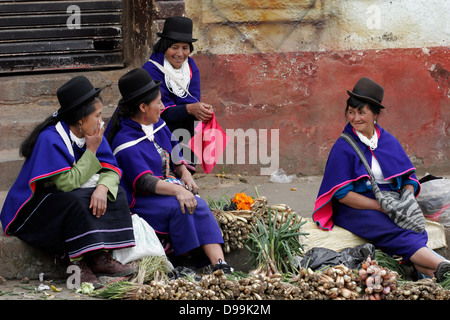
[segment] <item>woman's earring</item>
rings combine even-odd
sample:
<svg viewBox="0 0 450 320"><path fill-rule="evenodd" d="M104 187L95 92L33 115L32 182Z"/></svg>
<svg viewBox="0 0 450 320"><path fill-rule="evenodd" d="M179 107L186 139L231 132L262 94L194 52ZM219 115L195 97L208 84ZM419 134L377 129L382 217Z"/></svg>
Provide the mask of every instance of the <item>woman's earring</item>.
<svg viewBox="0 0 450 320"><path fill-rule="evenodd" d="M82 124L83 123L79 123L79 132L82 133L83 133Z"/></svg>
<svg viewBox="0 0 450 320"><path fill-rule="evenodd" d="M375 118L374 123L375 124L377 124L377 120Z"/></svg>

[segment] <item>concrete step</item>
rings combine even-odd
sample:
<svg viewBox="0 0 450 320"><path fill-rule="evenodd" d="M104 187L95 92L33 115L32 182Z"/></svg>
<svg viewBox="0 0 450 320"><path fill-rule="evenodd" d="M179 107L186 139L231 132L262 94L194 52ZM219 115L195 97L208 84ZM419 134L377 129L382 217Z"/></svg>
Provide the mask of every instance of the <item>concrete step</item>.
<svg viewBox="0 0 450 320"><path fill-rule="evenodd" d="M0 125L0 150L18 148L22 142L37 124L41 123L44 119L52 114L57 108L56 104L42 106L37 103L33 103L31 104L5 105L0 105L1 118Z"/></svg>
<svg viewBox="0 0 450 320"><path fill-rule="evenodd" d="M0 150L19 148L22 142L36 126L58 109L58 105L47 106L43 107L36 104L30 105L22 105L10 106L0 105L0 112L1 116L0 125ZM113 104L104 106L102 116L102 117L106 123L110 118L116 107Z"/></svg>
<svg viewBox="0 0 450 320"><path fill-rule="evenodd" d="M53 256L45 253L27 244L16 237L12 236L9 237L5 236L0 223L0 275L6 279L22 279L26 277L30 279L38 279L40 273L44 273L48 279L58 279L65 278L65 265ZM8 191L0 191L0 205L2 207Z"/></svg>
<svg viewBox="0 0 450 320"><path fill-rule="evenodd" d="M38 279L40 273L44 273L47 280L48 279L62 279L66 277L66 266L62 261L62 260L33 247L27 244L16 237L7 237L2 234L0 237L0 275L6 279L22 279L26 277L30 279Z"/></svg>
<svg viewBox="0 0 450 320"><path fill-rule="evenodd" d="M0 150L0 190L7 190L11 187L18 175L21 169L24 159L19 156L19 149L8 149L4 150Z"/></svg>
<svg viewBox="0 0 450 320"><path fill-rule="evenodd" d="M118 79L128 71L125 69L118 69L120 70L77 72L52 73L42 74L31 74L26 76L20 75L5 76L0 78L0 104L2 107L8 105L15 106L19 105L36 104L43 107L48 106L58 106L56 95L57 89L65 83L74 77L80 75L86 76L96 88L102 88L102 96L105 104L117 104L120 94L117 85Z"/></svg>

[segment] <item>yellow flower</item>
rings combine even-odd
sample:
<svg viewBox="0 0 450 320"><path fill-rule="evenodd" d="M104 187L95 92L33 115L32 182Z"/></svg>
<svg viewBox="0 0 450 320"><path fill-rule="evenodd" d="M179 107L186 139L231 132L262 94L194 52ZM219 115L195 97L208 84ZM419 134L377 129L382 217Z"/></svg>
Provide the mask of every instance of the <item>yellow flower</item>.
<svg viewBox="0 0 450 320"><path fill-rule="evenodd" d="M249 196L248 196L244 193L237 193L233 199L231 200L235 203L236 203L238 211L239 210L250 210L251 203L252 205L253 203L253 199Z"/></svg>

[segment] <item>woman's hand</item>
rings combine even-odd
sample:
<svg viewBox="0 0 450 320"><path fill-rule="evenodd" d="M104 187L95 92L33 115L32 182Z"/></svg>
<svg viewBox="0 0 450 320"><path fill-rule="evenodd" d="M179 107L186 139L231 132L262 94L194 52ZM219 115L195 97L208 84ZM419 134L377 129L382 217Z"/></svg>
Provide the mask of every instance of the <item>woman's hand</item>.
<svg viewBox="0 0 450 320"><path fill-rule="evenodd" d="M186 213L185 206L189 214L193 214L197 206L197 202L196 198L193 193L181 186L177 186L177 190L175 194L176 197L179 202L181 210L181 211L184 215Z"/></svg>
<svg viewBox="0 0 450 320"><path fill-rule="evenodd" d="M94 191L91 196L90 206L88 207L93 210L92 211L93 215L99 218L103 215L105 214L107 206L107 194L109 190L105 185L99 184Z"/></svg>
<svg viewBox="0 0 450 320"><path fill-rule="evenodd" d="M185 186L183 186L161 180L156 183L155 192L156 194L167 195L175 196L180 204L181 211L184 215L186 213L186 209L188 210L189 214L193 214L197 206L197 200L195 196L191 191L187 190Z"/></svg>
<svg viewBox="0 0 450 320"><path fill-rule="evenodd" d="M187 190L191 191L194 195L198 194L199 189L194 180L191 173L186 169L187 170L184 170L182 175L181 175L180 179L183 183Z"/></svg>
<svg viewBox="0 0 450 320"><path fill-rule="evenodd" d="M203 122L207 122L211 119L213 115L212 106L208 104L201 102L196 102L198 103L191 104L187 104L186 107L188 113L194 116L199 120Z"/></svg>
<svg viewBox="0 0 450 320"><path fill-rule="evenodd" d="M84 136L86 140L86 148L90 150L92 153L96 154L96 152L101 143L103 138L103 134L105 130L103 126L101 126L101 121L99 120L95 129L95 131L93 135L89 135L85 133Z"/></svg>

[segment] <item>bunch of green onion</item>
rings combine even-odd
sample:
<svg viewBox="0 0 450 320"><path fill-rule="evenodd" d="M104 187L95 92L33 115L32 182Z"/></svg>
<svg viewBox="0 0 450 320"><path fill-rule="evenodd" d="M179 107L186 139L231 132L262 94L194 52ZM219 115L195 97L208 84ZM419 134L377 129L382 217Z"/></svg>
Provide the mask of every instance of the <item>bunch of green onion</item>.
<svg viewBox="0 0 450 320"><path fill-rule="evenodd" d="M301 231L301 227L307 222L301 219L295 212L291 212L286 220L277 227L277 218L278 212L272 213L269 208L269 220L267 224L261 219L256 219L255 223L252 224L252 228L246 246L252 254L255 266L257 266L253 273L265 273L268 275L279 273L296 272L294 261L294 256L302 256L304 253L304 247L299 238L308 234Z"/></svg>

